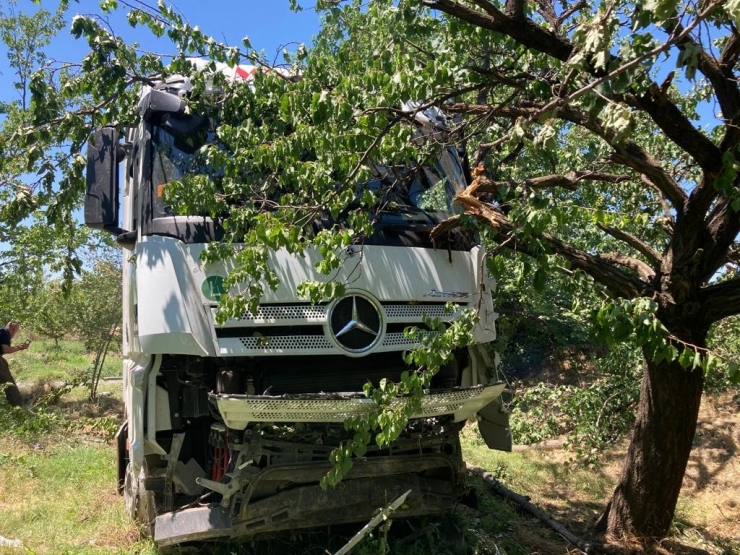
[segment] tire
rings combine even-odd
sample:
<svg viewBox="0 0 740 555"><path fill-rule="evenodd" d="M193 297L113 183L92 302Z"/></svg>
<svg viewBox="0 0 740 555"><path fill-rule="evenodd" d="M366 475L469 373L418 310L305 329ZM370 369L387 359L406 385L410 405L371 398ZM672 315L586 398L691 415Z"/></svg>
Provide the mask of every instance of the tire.
<svg viewBox="0 0 740 555"><path fill-rule="evenodd" d="M123 494L127 515L138 524L142 536L147 537L154 537L155 525L155 519L157 515L155 493L144 488L144 480L146 476L146 464L144 463L138 477L134 476L133 470L129 462L126 468L123 490Z"/></svg>

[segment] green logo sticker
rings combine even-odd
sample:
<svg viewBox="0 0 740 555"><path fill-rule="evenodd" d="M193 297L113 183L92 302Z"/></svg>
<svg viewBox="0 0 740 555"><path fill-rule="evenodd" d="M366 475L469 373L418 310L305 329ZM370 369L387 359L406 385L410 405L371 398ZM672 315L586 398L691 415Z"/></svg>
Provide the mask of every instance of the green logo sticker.
<svg viewBox="0 0 740 555"><path fill-rule="evenodd" d="M209 276L203 283L201 289L204 296L209 300L218 301L221 295L225 294L224 284L223 286L224 278L221 276Z"/></svg>

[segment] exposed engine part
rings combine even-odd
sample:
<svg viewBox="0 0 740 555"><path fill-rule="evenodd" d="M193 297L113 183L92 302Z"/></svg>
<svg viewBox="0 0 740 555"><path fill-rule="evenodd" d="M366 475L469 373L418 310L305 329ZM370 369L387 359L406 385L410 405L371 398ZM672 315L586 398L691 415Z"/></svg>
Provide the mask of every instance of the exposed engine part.
<svg viewBox="0 0 740 555"><path fill-rule="evenodd" d="M209 438L209 443L213 448L211 462L211 479L216 482L220 482L223 478L228 469L230 457L226 427L222 424L216 423L211 425L211 432Z"/></svg>
<svg viewBox="0 0 740 555"><path fill-rule="evenodd" d="M232 394L244 393L243 384L242 379L243 375L240 369L235 367L223 367L216 373L216 386L215 388L217 393Z"/></svg>

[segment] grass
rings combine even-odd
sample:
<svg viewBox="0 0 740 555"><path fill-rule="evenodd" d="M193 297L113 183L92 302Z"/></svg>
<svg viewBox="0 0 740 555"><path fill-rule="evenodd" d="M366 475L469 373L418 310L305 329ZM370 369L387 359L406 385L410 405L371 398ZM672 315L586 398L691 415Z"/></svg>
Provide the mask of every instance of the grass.
<svg viewBox="0 0 740 555"><path fill-rule="evenodd" d="M9 406L0 398L0 536L22 542L23 548L3 547L0 539L0 555L89 554L153 555L158 552L150 540L141 540L136 527L126 516L123 501L115 489L115 451L113 436L122 416L121 382L101 382L99 400L90 403L86 387L77 387L58 397L48 394L37 399L36 418ZM715 397L703 407L695 451L690 462L671 537L655 551L661 553L708 553L712 555L740 555L739 462L735 460L740 439L738 397L732 393ZM445 555L480 554L511 555L576 553L564 540L510 502L493 495L480 479L469 475L470 506L459 505L455 513L444 518L393 522L388 530L378 529L358 546L352 555ZM525 495L575 533L590 540L588 531L609 497L616 482L625 446L621 445L605 454L600 468L575 465L568 451L559 450L504 453L487 450L474 425L465 427L462 439L465 460L486 469L511 489ZM57 350L51 342L38 342L29 351L8 357L17 380L27 385L69 380L90 366L91 361L79 344L63 342ZM239 545L214 545L183 550L183 553L210 553L216 555L316 555L335 552L360 526L296 534L284 534L273 540ZM112 375L120 375L120 360L112 356L105 368Z"/></svg>
<svg viewBox="0 0 740 555"><path fill-rule="evenodd" d="M93 365L94 357L86 352L82 343L75 341L61 341L57 344L52 340L37 339L33 341L28 350L17 353L7 357L10 368L17 382L28 384L35 384L39 382L50 382L67 381L84 375L90 371ZM121 362L120 357L109 353L103 368L102 377L109 377L120 376L121 370Z"/></svg>
<svg viewBox="0 0 740 555"><path fill-rule="evenodd" d="M111 440L121 420L120 382L101 382L98 401L89 402L89 389L83 385L68 390L62 384L84 379L92 366L93 359L79 342L65 341L60 342L36 340L30 349L7 357L10 368L25 397L33 402L34 417L19 409L12 409L4 401L0 402L0 536L22 542L24 553L121 553L132 554L157 553L150 542L140 542L137 531L124 512L124 504L115 489L115 448ZM113 355L106 362L102 376L119 376L121 367L120 357ZM0 541L0 554L19 553L18 549L3 546Z"/></svg>
<svg viewBox="0 0 740 555"><path fill-rule="evenodd" d="M43 444L25 444L4 439L0 442L0 494L3 517L0 521L0 535L21 541L27 553L145 553L124 511L123 504L114 487L114 455L112 447L104 443L97 444L72 436L48 436ZM155 552L148 546L149 552Z"/></svg>
<svg viewBox="0 0 740 555"><path fill-rule="evenodd" d="M509 489L527 496L537 505L559 521L567 524L570 530L581 537L589 538L589 529L595 521L614 485L613 477L604 471L591 468L574 468L568 464L570 456L562 450L542 452L533 450L509 453L487 450L475 427L467 426L463 431L462 440L464 459L469 463L487 470ZM543 535L542 541L549 538L547 549L532 538L543 531L539 525L534 528L519 515L510 521L514 523L513 536L530 548L538 546L541 553L565 553L568 545L555 536Z"/></svg>

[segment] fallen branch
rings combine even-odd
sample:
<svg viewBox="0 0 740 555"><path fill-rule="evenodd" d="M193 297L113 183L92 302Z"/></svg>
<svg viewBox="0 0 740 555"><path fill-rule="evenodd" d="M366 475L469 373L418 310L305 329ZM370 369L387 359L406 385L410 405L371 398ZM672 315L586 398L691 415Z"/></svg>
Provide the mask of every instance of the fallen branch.
<svg viewBox="0 0 740 555"><path fill-rule="evenodd" d="M335 555L345 555L351 551L365 536L384 520L388 520L389 516L399 507L403 504L412 490L408 490L391 503L380 509L377 515L370 520L366 525L349 540L345 546L335 553Z"/></svg>
<svg viewBox="0 0 740 555"><path fill-rule="evenodd" d="M483 469L466 463L468 471L481 477L492 490L497 494L516 503L529 513L547 525L559 534L567 541L577 547L583 552L587 554L593 554L603 552L607 552L608 548L604 544L592 543L586 541L576 536L561 524L555 520L542 510L533 504L524 496L516 493L507 488L502 484L492 475Z"/></svg>

